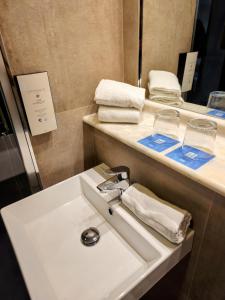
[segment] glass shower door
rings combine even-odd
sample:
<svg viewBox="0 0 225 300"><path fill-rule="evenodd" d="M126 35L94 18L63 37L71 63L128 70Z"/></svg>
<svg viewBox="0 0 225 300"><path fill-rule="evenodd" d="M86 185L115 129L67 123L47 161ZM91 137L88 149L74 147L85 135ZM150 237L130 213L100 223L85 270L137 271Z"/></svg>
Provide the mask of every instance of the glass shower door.
<svg viewBox="0 0 225 300"><path fill-rule="evenodd" d="M8 74L6 70L7 62L5 63L0 50L0 209L5 206L10 204L40 190L41 186L38 180L38 168L35 168L35 162L32 155L32 150L28 132L22 124L15 100L16 95L16 91L13 92L13 81L10 82ZM0 215L0 299L30 300L26 287L7 233Z"/></svg>
<svg viewBox="0 0 225 300"><path fill-rule="evenodd" d="M21 156L16 138L9 114L2 87L0 83L0 209L5 206L10 204L31 194L30 188L26 173ZM29 296L22 277L6 231L0 216L0 299L24 299L29 300Z"/></svg>
<svg viewBox="0 0 225 300"><path fill-rule="evenodd" d="M29 184L17 141L7 106L6 100L4 94L1 83L0 86L0 208L13 202L23 198L31 194Z"/></svg>

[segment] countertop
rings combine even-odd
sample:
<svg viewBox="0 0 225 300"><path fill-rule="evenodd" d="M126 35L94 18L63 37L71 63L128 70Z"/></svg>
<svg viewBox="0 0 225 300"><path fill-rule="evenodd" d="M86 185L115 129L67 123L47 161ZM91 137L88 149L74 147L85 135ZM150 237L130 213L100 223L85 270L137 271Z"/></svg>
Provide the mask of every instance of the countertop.
<svg viewBox="0 0 225 300"><path fill-rule="evenodd" d="M97 118L97 114L86 115L82 120L87 124L95 128L108 135L151 158L156 160L196 182L197 182L218 193L225 197L225 121L207 116L203 116L197 113L176 108L176 109L180 111L181 119L180 132L179 134L181 142L184 134L186 123L190 118L202 117L216 121L218 125L218 129L215 148L215 153L216 157L212 160L198 169L197 170L193 170L165 156L167 153L180 146L180 144L174 146L163 152L159 153L144 146L137 142L139 140L152 134L153 128L154 115L157 110L168 107L164 105L146 100L142 115L142 121L138 124L100 123Z"/></svg>

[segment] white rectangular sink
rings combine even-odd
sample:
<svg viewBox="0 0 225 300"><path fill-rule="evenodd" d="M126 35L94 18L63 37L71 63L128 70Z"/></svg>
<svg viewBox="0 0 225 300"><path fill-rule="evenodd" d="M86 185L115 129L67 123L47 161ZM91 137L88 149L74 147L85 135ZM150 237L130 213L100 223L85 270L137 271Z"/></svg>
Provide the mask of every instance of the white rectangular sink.
<svg viewBox="0 0 225 300"><path fill-rule="evenodd" d="M30 295L33 300L41 300L45 299L52 300L72 300L77 299L81 300L120 299L136 299L146 292L191 250L194 231L190 231L182 245L173 245L141 222L121 204L114 204L113 209L113 215L109 214L109 206L107 202L114 197L116 192L105 194L97 190L97 185L106 179L103 170L107 167L102 164L40 192L4 208L1 212L23 274ZM95 245L90 247L84 246L81 242L81 233L89 227L96 227L100 233L100 241ZM138 289L139 282L147 281L147 290Z"/></svg>

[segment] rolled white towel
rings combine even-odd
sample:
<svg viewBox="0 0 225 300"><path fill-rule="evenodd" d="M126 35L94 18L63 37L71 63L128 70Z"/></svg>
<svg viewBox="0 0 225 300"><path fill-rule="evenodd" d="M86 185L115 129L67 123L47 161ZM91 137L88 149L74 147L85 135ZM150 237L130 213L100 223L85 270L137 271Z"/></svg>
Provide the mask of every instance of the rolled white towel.
<svg viewBox="0 0 225 300"><path fill-rule="evenodd" d="M191 214L185 210L179 208L163 200L156 196L153 192L141 185L136 183L130 186L121 196L122 202L125 205L141 220L145 223L157 231L169 240L174 243L181 243L184 239L188 228L190 224Z"/></svg>
<svg viewBox="0 0 225 300"><path fill-rule="evenodd" d="M157 95L161 96L166 95L171 95L180 97L181 95L181 88L178 79L176 75L170 72L165 71L153 70L149 72L149 89L150 95Z"/></svg>
<svg viewBox="0 0 225 300"><path fill-rule="evenodd" d="M99 106L98 113L98 120L102 122L124 123L139 123L141 118L141 111L138 110L134 108L125 108L117 107L103 106Z"/></svg>
<svg viewBox="0 0 225 300"><path fill-rule="evenodd" d="M98 85L95 92L95 96L94 100L95 100L97 104L110 106L125 107L132 107L140 110L142 109L144 105L145 95L145 89L136 87L128 84L116 81L102 79Z"/></svg>

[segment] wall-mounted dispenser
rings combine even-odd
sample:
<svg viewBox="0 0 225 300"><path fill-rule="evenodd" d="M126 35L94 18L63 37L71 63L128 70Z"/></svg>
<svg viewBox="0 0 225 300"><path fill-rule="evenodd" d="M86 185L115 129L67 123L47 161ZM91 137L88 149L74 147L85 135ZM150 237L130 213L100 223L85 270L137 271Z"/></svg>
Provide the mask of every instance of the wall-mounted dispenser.
<svg viewBox="0 0 225 300"><path fill-rule="evenodd" d="M57 125L55 115L53 104L47 72L42 72L38 73L22 75L18 75L17 79L20 90L26 113L28 121L32 136L33 136L49 132L57 129Z"/></svg>

